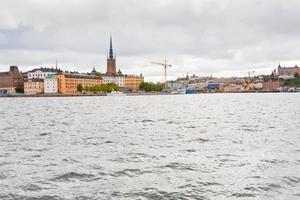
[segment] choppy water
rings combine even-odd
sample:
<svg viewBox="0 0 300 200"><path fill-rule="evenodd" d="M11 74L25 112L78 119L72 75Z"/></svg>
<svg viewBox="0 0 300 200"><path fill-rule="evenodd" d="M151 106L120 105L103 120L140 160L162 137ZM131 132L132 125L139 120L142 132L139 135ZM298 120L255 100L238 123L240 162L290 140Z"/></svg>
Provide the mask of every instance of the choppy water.
<svg viewBox="0 0 300 200"><path fill-rule="evenodd" d="M0 199L169 199L300 199L300 94L213 94L209 95L109 97L27 98L0 98Z"/></svg>

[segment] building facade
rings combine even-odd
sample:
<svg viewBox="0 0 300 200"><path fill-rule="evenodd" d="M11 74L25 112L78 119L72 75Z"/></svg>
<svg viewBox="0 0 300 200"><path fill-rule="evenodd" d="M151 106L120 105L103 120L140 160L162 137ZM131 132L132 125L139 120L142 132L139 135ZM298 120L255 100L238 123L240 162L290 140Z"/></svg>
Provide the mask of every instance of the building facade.
<svg viewBox="0 0 300 200"><path fill-rule="evenodd" d="M58 79L55 74L51 74L47 76L44 80L44 93L53 94L58 93Z"/></svg>
<svg viewBox="0 0 300 200"><path fill-rule="evenodd" d="M102 77L104 85L105 84L112 83L116 83L116 77L112 75L103 74Z"/></svg>
<svg viewBox="0 0 300 200"><path fill-rule="evenodd" d="M134 91L139 90L139 86L143 81L144 83L144 78L141 74L140 76L134 75L125 75L125 88L126 90L130 90Z"/></svg>
<svg viewBox="0 0 300 200"><path fill-rule="evenodd" d="M29 79L25 80L24 85L24 94L27 95L42 94L44 91L44 80L42 79L36 78L32 78L34 79Z"/></svg>
<svg viewBox="0 0 300 200"><path fill-rule="evenodd" d="M78 93L77 88L77 87L80 83L84 87L88 86L89 87L101 84L103 83L102 78L98 76L92 75L81 74L69 73L59 73L55 76L57 76L58 82L58 92L64 94L74 94Z"/></svg>
<svg viewBox="0 0 300 200"><path fill-rule="evenodd" d="M123 75L116 75L115 80L115 84L119 86L120 88L124 88L125 86L125 76Z"/></svg>
<svg viewBox="0 0 300 200"><path fill-rule="evenodd" d="M280 91L280 88L284 86L284 83L282 81L278 80L265 80L267 81L263 82L263 91Z"/></svg>
<svg viewBox="0 0 300 200"><path fill-rule="evenodd" d="M0 72L0 93L14 94L16 92L16 88L23 88L24 86L24 80L23 76L19 71L17 66L10 66L9 71L7 72Z"/></svg>
<svg viewBox="0 0 300 200"><path fill-rule="evenodd" d="M283 67L280 65L279 65L277 70L278 72L278 76L287 77L287 76L292 77L294 77L295 73L298 73L300 76L300 66L299 68L296 64L294 67Z"/></svg>

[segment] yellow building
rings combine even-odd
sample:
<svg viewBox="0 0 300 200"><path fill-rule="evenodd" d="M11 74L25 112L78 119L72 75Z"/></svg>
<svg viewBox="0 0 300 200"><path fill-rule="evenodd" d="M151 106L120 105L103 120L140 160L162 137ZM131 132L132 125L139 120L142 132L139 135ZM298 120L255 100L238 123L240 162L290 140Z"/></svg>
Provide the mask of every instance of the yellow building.
<svg viewBox="0 0 300 200"><path fill-rule="evenodd" d="M68 94L73 94L78 93L77 88L77 87L80 83L84 87L88 86L89 87L97 85L102 84L102 78L98 76L92 75L81 74L73 73L59 73L58 75L57 73L58 83L58 91L59 93Z"/></svg>
<svg viewBox="0 0 300 200"><path fill-rule="evenodd" d="M144 78L141 74L140 76L134 75L125 75L125 89L128 90L132 90L134 91L139 89L139 87L140 83L144 82Z"/></svg>

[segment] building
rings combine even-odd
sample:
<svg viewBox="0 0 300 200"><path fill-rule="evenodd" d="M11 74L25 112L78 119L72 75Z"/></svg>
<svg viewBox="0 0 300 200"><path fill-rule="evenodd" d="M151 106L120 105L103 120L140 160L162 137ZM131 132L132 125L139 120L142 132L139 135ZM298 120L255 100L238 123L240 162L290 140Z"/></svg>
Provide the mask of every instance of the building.
<svg viewBox="0 0 300 200"><path fill-rule="evenodd" d="M59 69L55 68L56 69L52 68L37 68L39 69L34 69L30 71L27 72L27 78L30 79L35 78L44 79L49 76L47 75L52 75L56 74L60 72L63 72Z"/></svg>
<svg viewBox="0 0 300 200"><path fill-rule="evenodd" d="M128 90L135 91L139 89L139 85L143 82L144 82L144 78L141 73L141 75L140 76L134 75L125 75L125 89Z"/></svg>
<svg viewBox="0 0 300 200"><path fill-rule="evenodd" d="M278 71L278 76L280 76L280 78L284 78L287 79L289 77L293 78L296 73L298 73L300 76L300 66L299 68L296 64L294 67L283 67L279 64L277 71Z"/></svg>
<svg viewBox="0 0 300 200"><path fill-rule="evenodd" d="M267 81L263 82L263 91L280 91L280 88L284 86L284 83L282 81L278 80L274 80L270 79L271 80L265 80Z"/></svg>
<svg viewBox="0 0 300 200"><path fill-rule="evenodd" d="M171 81L167 81L167 87L171 90L178 90L186 87L186 84L182 84L184 83L178 81L170 80Z"/></svg>
<svg viewBox="0 0 300 200"><path fill-rule="evenodd" d="M112 76L116 75L116 58L114 57L112 45L112 38L110 35L110 44L109 55L107 59L107 70L106 74L108 75L112 75Z"/></svg>
<svg viewBox="0 0 300 200"><path fill-rule="evenodd" d="M19 71L17 66L10 66L9 71L7 72L0 72L0 93L14 94L15 93L17 88L22 88L23 90L24 84L24 80L23 76Z"/></svg>
<svg viewBox="0 0 300 200"><path fill-rule="evenodd" d="M102 76L103 82L104 84L113 83L115 84L116 82L116 77L113 75L103 74Z"/></svg>
<svg viewBox="0 0 300 200"><path fill-rule="evenodd" d="M25 80L24 85L24 94L28 95L41 94L44 92L44 80L39 78L31 78L33 79L29 79Z"/></svg>
<svg viewBox="0 0 300 200"><path fill-rule="evenodd" d="M115 77L115 84L119 86L120 88L124 88L125 86L125 77L122 73L120 69L119 69Z"/></svg>
<svg viewBox="0 0 300 200"><path fill-rule="evenodd" d="M59 93L68 94L74 94L78 93L77 88L77 87L80 83L84 87L89 87L101 84L103 83L102 78L99 76L83 74L75 73L58 73L56 76L58 80L58 91Z"/></svg>
<svg viewBox="0 0 300 200"><path fill-rule="evenodd" d="M44 93L49 93L51 94L58 93L58 78L53 74L49 74L44 80Z"/></svg>
<svg viewBox="0 0 300 200"><path fill-rule="evenodd" d="M207 90L210 91L223 91L224 85L225 84L221 83L209 82L207 86Z"/></svg>

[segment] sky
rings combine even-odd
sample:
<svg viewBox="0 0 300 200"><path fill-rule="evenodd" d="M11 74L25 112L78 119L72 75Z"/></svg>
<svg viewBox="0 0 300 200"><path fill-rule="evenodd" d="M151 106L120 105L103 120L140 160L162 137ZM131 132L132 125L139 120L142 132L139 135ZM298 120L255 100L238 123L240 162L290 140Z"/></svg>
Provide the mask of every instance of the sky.
<svg viewBox="0 0 300 200"><path fill-rule="evenodd" d="M168 79L195 74L201 76L216 76L220 77L235 76L246 76L248 71L255 71L255 74L268 74L280 64L284 66L291 66L300 65L300 0L153 0L63 0L0 0L0 71L7 71L10 65L17 65L23 71L38 67L55 67L56 58L61 69L83 72L91 71L94 66L100 72L106 72L106 59L109 47L109 38L112 34L114 51L117 57L117 68L122 70L123 74L143 74L146 81L163 81L163 67L150 62L162 62L165 58L172 67L168 69Z"/></svg>

